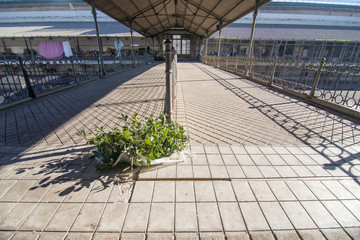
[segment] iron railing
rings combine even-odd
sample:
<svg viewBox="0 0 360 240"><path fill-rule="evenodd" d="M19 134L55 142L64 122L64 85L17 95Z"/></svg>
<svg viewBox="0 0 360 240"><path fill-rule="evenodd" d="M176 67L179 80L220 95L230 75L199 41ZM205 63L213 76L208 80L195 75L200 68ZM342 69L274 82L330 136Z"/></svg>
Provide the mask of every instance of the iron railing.
<svg viewBox="0 0 360 240"><path fill-rule="evenodd" d="M73 58L61 60L48 60L44 59L28 60L19 59L10 61L0 61L0 105L22 99L31 97L34 98L39 94L60 88L66 86L79 83L91 79L96 78L100 76L100 65L99 58L95 57L89 57L85 58ZM106 73L112 73L133 67L132 57L104 57L104 65ZM140 66L153 61L153 56L135 56L135 66Z"/></svg>
<svg viewBox="0 0 360 240"><path fill-rule="evenodd" d="M219 68L229 71L263 80L269 84L299 92L339 105L356 110L360 110L360 65L332 63L328 62L324 59L319 62L301 61L283 60L263 58L253 58L247 62L247 58L225 57L220 57L219 62ZM217 57L213 56L203 56L202 62L213 66L217 66Z"/></svg>

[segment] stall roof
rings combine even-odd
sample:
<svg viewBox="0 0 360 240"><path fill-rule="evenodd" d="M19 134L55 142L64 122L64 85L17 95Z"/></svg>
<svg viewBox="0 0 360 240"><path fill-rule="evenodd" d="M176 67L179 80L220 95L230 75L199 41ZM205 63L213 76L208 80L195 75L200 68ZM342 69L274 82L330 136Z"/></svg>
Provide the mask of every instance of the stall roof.
<svg viewBox="0 0 360 240"><path fill-rule="evenodd" d="M132 28L139 33L145 36L156 36L165 33L171 33L175 34L184 32L201 36L211 35L217 31L217 26L222 21L222 26L226 26L254 10L256 1L254 0L214 0L210 1L202 0L93 0L96 8L123 24ZM259 7L271 0L259 0ZM83 0L91 5L92 0Z"/></svg>

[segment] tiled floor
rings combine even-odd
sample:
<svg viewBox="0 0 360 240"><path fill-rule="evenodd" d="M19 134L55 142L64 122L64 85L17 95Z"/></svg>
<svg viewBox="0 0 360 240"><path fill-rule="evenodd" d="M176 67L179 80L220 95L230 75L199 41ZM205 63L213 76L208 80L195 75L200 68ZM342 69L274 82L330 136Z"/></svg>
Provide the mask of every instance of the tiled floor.
<svg viewBox="0 0 360 240"><path fill-rule="evenodd" d="M117 116L122 112L130 114L137 111L144 115L161 113L163 106L164 90L163 65L136 69L17 106L0 112L2 124L6 121L7 130L1 129L0 164L0 239L223 239L360 239L360 182L359 125L247 81L219 70L201 64L180 63L175 118L186 126L191 139L188 150L193 155L185 154L183 162L141 168L137 182L123 182L118 169L95 171L96 161L89 159L89 147L74 134L80 128L90 128L101 123L108 128L118 124ZM39 115L33 109L42 109L44 102L50 104L46 111ZM8 124L11 115L16 116L22 112L22 116L15 118L17 124ZM30 121L26 116L25 108L30 110Z"/></svg>

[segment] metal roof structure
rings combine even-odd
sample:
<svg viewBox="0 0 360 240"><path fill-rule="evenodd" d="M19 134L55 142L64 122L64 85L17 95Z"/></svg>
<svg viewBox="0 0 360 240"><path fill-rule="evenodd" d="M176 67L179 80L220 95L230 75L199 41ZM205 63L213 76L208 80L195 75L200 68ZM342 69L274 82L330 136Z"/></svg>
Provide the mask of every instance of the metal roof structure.
<svg viewBox="0 0 360 240"><path fill-rule="evenodd" d="M165 33L173 33L177 34L186 33L194 34L201 37L209 36L218 30L218 25L226 26L253 11L256 5L256 0L215 0L209 1L199 0L83 0L91 5L93 1L96 8L123 24L133 29L137 32L147 37L154 36ZM259 7L271 0L258 0L258 7Z"/></svg>

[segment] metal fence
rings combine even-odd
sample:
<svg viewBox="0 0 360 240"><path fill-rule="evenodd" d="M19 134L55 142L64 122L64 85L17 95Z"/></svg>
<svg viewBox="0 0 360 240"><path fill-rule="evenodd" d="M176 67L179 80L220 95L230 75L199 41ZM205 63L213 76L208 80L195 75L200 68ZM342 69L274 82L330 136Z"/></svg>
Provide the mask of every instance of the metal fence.
<svg viewBox="0 0 360 240"><path fill-rule="evenodd" d="M16 60L0 62L0 105L29 97L34 98L39 94L60 88L66 86L79 83L87 80L101 76L100 71L101 69L99 59L95 57L91 58L90 57L80 59L50 60L41 59L33 60L23 60L20 58ZM136 56L133 60L132 57L123 57L119 58L113 57L104 57L104 65L106 73L112 73L133 67L140 66L153 61L153 56Z"/></svg>
<svg viewBox="0 0 360 240"><path fill-rule="evenodd" d="M299 92L339 105L356 110L360 110L360 66L352 64L343 64L326 62L325 58L319 62L282 60L274 59L253 58L249 61L245 58L222 57L218 60L216 56L203 56L201 62L229 71L256 78L264 81L271 85Z"/></svg>

